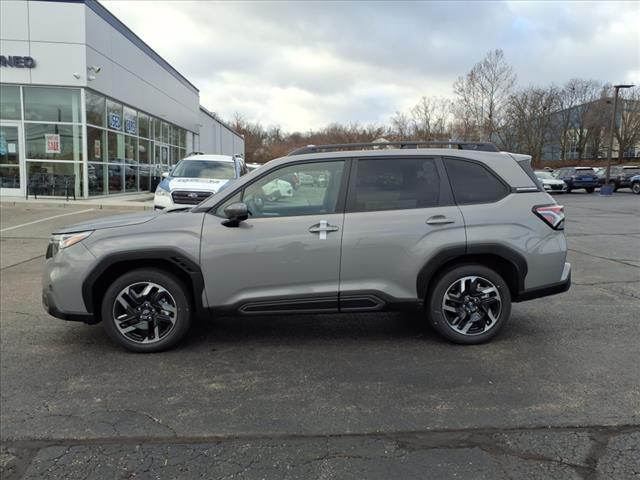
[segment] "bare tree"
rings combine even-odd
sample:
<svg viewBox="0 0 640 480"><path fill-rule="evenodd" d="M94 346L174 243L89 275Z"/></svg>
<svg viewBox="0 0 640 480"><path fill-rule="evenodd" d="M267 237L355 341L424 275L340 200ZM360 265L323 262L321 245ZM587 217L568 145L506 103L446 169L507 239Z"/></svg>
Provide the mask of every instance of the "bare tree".
<svg viewBox="0 0 640 480"><path fill-rule="evenodd" d="M621 90L620 95L618 109L619 119L616 123L615 135L618 145L618 159L621 163L626 152L630 151L631 148L640 144L640 89L636 87L628 90Z"/></svg>
<svg viewBox="0 0 640 480"><path fill-rule="evenodd" d="M601 108L598 102L602 89L602 83L594 80L572 79L561 89L559 97L559 105L557 135L560 146L560 159L565 159L571 145L575 148L578 160L586 157L587 151L586 147L590 138L589 123L593 123L594 114Z"/></svg>
<svg viewBox="0 0 640 480"><path fill-rule="evenodd" d="M502 50L497 49L488 52L482 61L474 65L470 72L465 77L459 77L454 84L454 91L456 98L458 123L462 125L472 139L490 141L495 140L495 135L501 127L506 102L514 87L516 80L516 76L511 66L507 63Z"/></svg>
<svg viewBox="0 0 640 480"><path fill-rule="evenodd" d="M547 88L533 87L528 87L517 92L510 97L506 108L506 117L508 125L504 129L509 139L510 146L514 151L518 151L532 155L534 162L540 162L545 145L549 142L552 130L552 113L555 109L558 101L558 93L556 88L552 86Z"/></svg>
<svg viewBox="0 0 640 480"><path fill-rule="evenodd" d="M416 139L428 140L431 139L448 139L451 135L451 114L452 108L451 103L448 99L428 98L423 96L417 104L410 110L411 132L412 136Z"/></svg>
<svg viewBox="0 0 640 480"><path fill-rule="evenodd" d="M397 111L391 119L391 123L390 132L392 137L396 140L406 140L410 138L411 134L411 123L410 119L408 115L402 112Z"/></svg>

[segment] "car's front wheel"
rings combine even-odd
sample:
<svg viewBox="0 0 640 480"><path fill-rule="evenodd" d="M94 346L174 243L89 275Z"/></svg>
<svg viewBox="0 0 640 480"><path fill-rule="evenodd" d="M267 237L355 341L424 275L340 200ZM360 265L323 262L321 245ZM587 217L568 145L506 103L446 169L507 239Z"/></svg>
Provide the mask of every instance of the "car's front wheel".
<svg viewBox="0 0 640 480"><path fill-rule="evenodd" d="M589 193L593 193L595 189L594 187L588 187L584 189L587 191L585 192Z"/></svg>
<svg viewBox="0 0 640 480"><path fill-rule="evenodd" d="M482 265L469 264L455 267L441 274L435 281L427 298L428 317L433 327L445 338L453 342L463 344L479 344L490 340L496 336L509 320L511 309L511 297L509 289L503 278L495 271Z"/></svg>
<svg viewBox="0 0 640 480"><path fill-rule="evenodd" d="M631 187L632 192L635 194L640 194L640 182L634 182Z"/></svg>
<svg viewBox="0 0 640 480"><path fill-rule="evenodd" d="M134 270L119 277L108 288L103 299L101 312L105 331L115 342L131 351L148 353L165 350L175 345L188 330L191 324L192 310L186 288L178 279L164 270L146 268Z"/></svg>

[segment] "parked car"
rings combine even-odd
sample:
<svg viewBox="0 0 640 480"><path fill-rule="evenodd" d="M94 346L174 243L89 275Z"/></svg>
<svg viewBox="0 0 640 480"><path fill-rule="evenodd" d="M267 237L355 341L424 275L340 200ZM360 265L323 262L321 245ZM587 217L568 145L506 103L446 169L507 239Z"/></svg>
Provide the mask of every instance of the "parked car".
<svg viewBox="0 0 640 480"><path fill-rule="evenodd" d="M314 184L314 177L310 174L300 174L299 177L300 181L300 185L313 186Z"/></svg>
<svg viewBox="0 0 640 480"><path fill-rule="evenodd" d="M634 176L630 179L631 189L634 194L640 194L640 174Z"/></svg>
<svg viewBox="0 0 640 480"><path fill-rule="evenodd" d="M546 171L535 171L534 173L542 185L545 191L553 193L565 193L567 190L567 184L563 180L555 178L550 172Z"/></svg>
<svg viewBox="0 0 640 480"><path fill-rule="evenodd" d="M614 192L621 188L632 188L631 178L640 174L640 167L633 165L626 165L624 166L616 165L610 167L609 183L613 186ZM601 184L604 184L605 172L603 172Z"/></svg>
<svg viewBox="0 0 640 480"><path fill-rule="evenodd" d="M322 187L326 186L328 181L327 176L326 174L321 174L323 173L319 174L315 182L316 185Z"/></svg>
<svg viewBox="0 0 640 480"><path fill-rule="evenodd" d="M240 177L249 172L242 157L218 155L194 154L183 159L169 172L163 176L165 177L156 189L154 197L154 208L160 210L178 205L196 205L215 193L224 188L227 183Z"/></svg>
<svg viewBox="0 0 640 480"><path fill-rule="evenodd" d="M564 181L567 185L567 192L578 189L585 189L587 193L593 193L599 185L596 173L592 167L563 167L553 172L555 177Z"/></svg>
<svg viewBox="0 0 640 480"><path fill-rule="evenodd" d="M49 240L44 268L42 297L45 310L58 318L102 324L113 341L134 352L154 352L172 347L185 335L195 316L366 312L409 309L421 313L442 336L455 343L476 344L493 339L508 323L512 303L564 292L570 287L571 265L566 262L567 248L564 232L564 210L538 184L530 165L531 156L501 152L492 144L450 143L458 148L417 148L424 144L416 142L414 148L372 149L376 144L349 151L345 146L305 147L235 181L194 208L109 217L57 230ZM287 202L261 202L266 187L292 173L325 172L326 186L295 191Z"/></svg>
<svg viewBox="0 0 640 480"><path fill-rule="evenodd" d="M268 183L261 187L263 195L265 200L270 201L275 201L281 198L289 198L293 196L293 186L288 181L278 178Z"/></svg>

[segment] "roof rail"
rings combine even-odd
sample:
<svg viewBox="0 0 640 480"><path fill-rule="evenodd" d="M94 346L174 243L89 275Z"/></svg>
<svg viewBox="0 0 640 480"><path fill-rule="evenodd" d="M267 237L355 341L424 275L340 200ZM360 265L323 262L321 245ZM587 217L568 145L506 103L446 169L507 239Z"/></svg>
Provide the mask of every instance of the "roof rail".
<svg viewBox="0 0 640 480"><path fill-rule="evenodd" d="M334 151L349 149L357 149L372 148L383 149L389 147L395 147L401 149L415 149L424 146L432 148L436 146L444 146L455 147L462 150L471 150L493 152L498 152L499 150L494 143L488 142L454 141L398 141L400 142L370 143L352 143L340 144L314 145L310 145L296 149L288 153L287 156L297 155L309 153L316 153Z"/></svg>

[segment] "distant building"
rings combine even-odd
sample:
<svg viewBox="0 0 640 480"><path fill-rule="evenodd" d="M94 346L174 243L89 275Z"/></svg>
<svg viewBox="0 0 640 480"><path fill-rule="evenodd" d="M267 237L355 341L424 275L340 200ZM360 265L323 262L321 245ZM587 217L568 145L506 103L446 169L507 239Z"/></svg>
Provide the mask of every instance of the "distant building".
<svg viewBox="0 0 640 480"><path fill-rule="evenodd" d="M611 113L613 98L603 98L584 104L578 105L570 109L557 111L551 114L552 125L542 152L541 160L570 160L606 158L608 153ZM618 101L618 112L616 118L616 128L620 127L623 118L628 121L630 115L634 114L640 115L640 101L620 99ZM628 146L623 154L623 158L640 158L640 138L635 144ZM619 155L619 144L614 135L614 141L612 157L617 159ZM563 155L563 144L562 140L563 132L566 136Z"/></svg>

